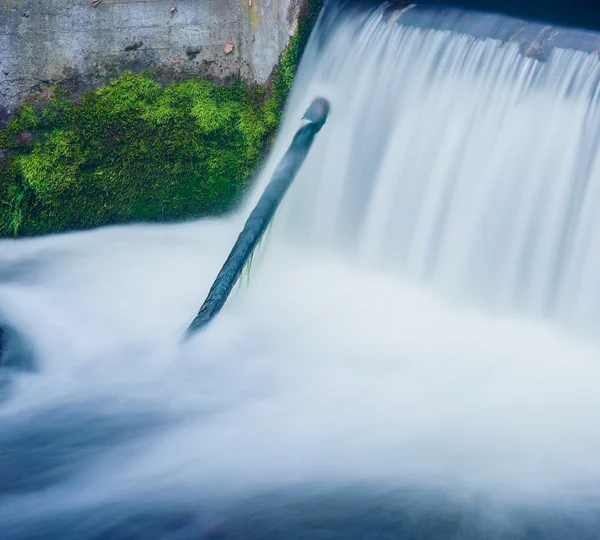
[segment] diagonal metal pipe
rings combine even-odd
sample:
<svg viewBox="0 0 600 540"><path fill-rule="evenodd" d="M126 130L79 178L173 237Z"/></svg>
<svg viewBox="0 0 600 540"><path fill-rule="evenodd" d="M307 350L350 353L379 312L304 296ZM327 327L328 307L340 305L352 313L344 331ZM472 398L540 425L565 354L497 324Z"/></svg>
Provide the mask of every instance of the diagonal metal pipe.
<svg viewBox="0 0 600 540"><path fill-rule="evenodd" d="M302 125L296 133L286 153L281 160L257 204L246 221L244 227L219 273L198 313L186 331L186 338L207 326L222 309L248 261L272 219L279 205L302 165L312 145L315 136L326 122L330 108L329 102L323 98L316 98L304 115Z"/></svg>

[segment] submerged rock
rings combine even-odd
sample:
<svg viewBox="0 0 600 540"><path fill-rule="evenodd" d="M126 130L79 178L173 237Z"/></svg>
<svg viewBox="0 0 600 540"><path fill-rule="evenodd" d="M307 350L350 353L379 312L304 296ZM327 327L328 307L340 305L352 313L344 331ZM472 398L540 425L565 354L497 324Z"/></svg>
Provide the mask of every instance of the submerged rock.
<svg viewBox="0 0 600 540"><path fill-rule="evenodd" d="M35 371L35 366L32 350L22 337L15 330L8 326L0 323L0 403L5 402L12 394L13 387L12 382L15 376L19 373Z"/></svg>
<svg viewBox="0 0 600 540"><path fill-rule="evenodd" d="M33 371L35 366L31 349L22 337L13 329L6 325L0 325L0 371Z"/></svg>

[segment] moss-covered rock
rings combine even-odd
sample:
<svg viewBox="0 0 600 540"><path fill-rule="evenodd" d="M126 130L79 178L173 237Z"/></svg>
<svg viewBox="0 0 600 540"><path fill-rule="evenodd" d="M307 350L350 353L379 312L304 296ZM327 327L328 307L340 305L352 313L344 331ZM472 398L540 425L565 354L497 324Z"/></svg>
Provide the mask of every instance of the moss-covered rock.
<svg viewBox="0 0 600 540"><path fill-rule="evenodd" d="M226 212L239 200L277 126L305 43L322 0L311 0L307 14L274 73L271 90L251 89L240 83L222 86L197 78L161 87L149 73L125 73L106 86L83 96L81 103L72 103L58 89L44 106L23 105L6 128L0 130L0 236L35 235L130 222L183 220Z"/></svg>
<svg viewBox="0 0 600 540"><path fill-rule="evenodd" d="M3 168L0 192L3 199L2 234L41 234L124 222L184 219L223 212L230 208L240 196L274 127L272 115L265 114L261 95L238 83L224 88L197 78L161 88L150 75L125 73L109 85L84 96L82 104L74 104L58 95L42 108L23 107L0 136L0 145L10 151ZM32 134L24 140L23 131Z"/></svg>

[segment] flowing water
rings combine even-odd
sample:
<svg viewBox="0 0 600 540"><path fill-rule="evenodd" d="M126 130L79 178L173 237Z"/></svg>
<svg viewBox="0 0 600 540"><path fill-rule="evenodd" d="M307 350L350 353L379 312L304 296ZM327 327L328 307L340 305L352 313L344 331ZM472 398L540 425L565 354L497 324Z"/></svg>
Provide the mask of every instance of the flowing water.
<svg viewBox="0 0 600 540"><path fill-rule="evenodd" d="M520 55L516 45L406 27L380 10L348 12L313 35L272 157L241 211L227 218L172 226L128 226L54 237L0 242L0 319L4 325L4 367L0 381L0 538L5 539L340 539L595 539L600 528L600 392L599 294L600 246L599 64L597 56L555 49L544 63ZM317 94L329 98L333 111L256 257L248 284L242 284L211 327L183 344L181 339L307 106Z"/></svg>

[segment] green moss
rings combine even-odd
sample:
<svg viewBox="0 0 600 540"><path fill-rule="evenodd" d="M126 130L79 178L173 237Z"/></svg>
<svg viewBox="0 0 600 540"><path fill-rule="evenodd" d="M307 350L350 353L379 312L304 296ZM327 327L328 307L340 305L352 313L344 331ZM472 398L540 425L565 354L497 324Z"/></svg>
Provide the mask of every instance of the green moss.
<svg viewBox="0 0 600 540"><path fill-rule="evenodd" d="M14 159L13 164L24 180L25 185L30 187L41 201L48 201L60 196L65 192L77 190L82 179L81 168L85 163L85 157L78 138L74 132L62 129L54 129L38 144L33 147L32 151L26 154L18 154Z"/></svg>
<svg viewBox="0 0 600 540"><path fill-rule="evenodd" d="M0 235L35 235L130 222L183 220L227 212L240 199L277 126L305 43L317 13L319 1L312 0L308 14L282 57L273 79L272 92L266 97L264 90L249 89L240 83L222 87L198 78L161 87L151 75L126 73L106 86L84 95L80 104L74 104L57 91L45 106L22 106L6 128L0 130L0 184Z"/></svg>
<svg viewBox="0 0 600 540"><path fill-rule="evenodd" d="M282 54L278 65L273 75L272 90L272 95L265 108L265 114L268 122L274 125L278 125L286 101L293 84L296 71L311 32L323 4L323 0L309 0L306 14L301 20L297 31L290 41L289 45Z"/></svg>
<svg viewBox="0 0 600 540"><path fill-rule="evenodd" d="M1 132L0 146L11 150L11 155L1 172L0 195L5 204L1 215L2 234L42 234L116 223L184 219L220 213L229 210L242 195L245 186L266 146L271 123L264 118L264 105L254 92L240 84L223 87L198 79L175 83L162 88L147 74L126 73L106 86L84 96L81 105L71 103L57 95L50 104L40 109L23 107L7 128ZM19 199L19 227L13 227L16 195L26 189L26 194Z"/></svg>

